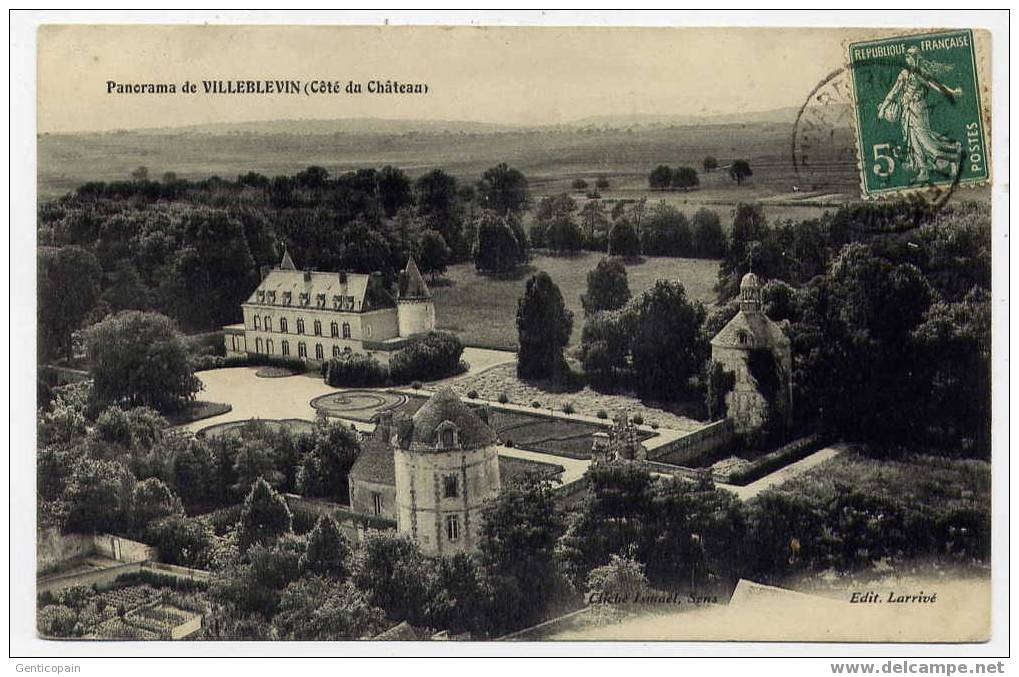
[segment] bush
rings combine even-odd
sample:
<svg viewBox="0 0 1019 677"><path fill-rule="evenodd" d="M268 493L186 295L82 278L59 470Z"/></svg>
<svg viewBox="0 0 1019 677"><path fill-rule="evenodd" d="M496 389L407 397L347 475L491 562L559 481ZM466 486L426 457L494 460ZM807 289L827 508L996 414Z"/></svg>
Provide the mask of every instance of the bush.
<svg viewBox="0 0 1019 677"><path fill-rule="evenodd" d="M477 399L478 395L478 392L473 389L469 391L468 390L467 397L470 399Z"/></svg>
<svg viewBox="0 0 1019 677"><path fill-rule="evenodd" d="M599 409L597 412L597 417L600 419L607 419L608 417L607 411L603 409Z"/></svg>
<svg viewBox="0 0 1019 677"><path fill-rule="evenodd" d="M389 376L388 371L373 356L357 353L346 353L341 356L332 358L326 363L324 377L327 384L334 387L367 386L378 386L385 385Z"/></svg>
<svg viewBox="0 0 1019 677"><path fill-rule="evenodd" d="M461 359L464 348L463 343L454 334L447 332L431 331L394 355L390 363L390 375L394 383L405 383L415 380L431 381L445 378L463 371L465 366Z"/></svg>
<svg viewBox="0 0 1019 677"><path fill-rule="evenodd" d="M498 402L502 404L507 404L510 400L508 396L505 392L503 392L499 394L498 398Z"/></svg>
<svg viewBox="0 0 1019 677"><path fill-rule="evenodd" d="M799 439L783 446L778 449L759 458L741 469L730 474L727 479L728 484L745 485L789 464L804 458L820 448L823 440L816 434L809 437Z"/></svg>
<svg viewBox="0 0 1019 677"><path fill-rule="evenodd" d="M270 366L283 368L298 373L307 371L307 365L298 358L286 358L261 354L248 354L239 356L227 356L209 355L191 356L190 361L192 367L195 372L213 369L249 366Z"/></svg>
<svg viewBox="0 0 1019 677"><path fill-rule="evenodd" d="M70 608L60 605L52 605L42 608L37 615L37 625L39 633L45 637L69 637L81 634L77 614Z"/></svg>
<svg viewBox="0 0 1019 677"><path fill-rule="evenodd" d="M541 408L542 404L538 401L536 400L531 403L532 408L537 408L535 409Z"/></svg>
<svg viewBox="0 0 1019 677"><path fill-rule="evenodd" d="M641 425L644 423L644 419L642 415L638 413L639 414L636 414L631 418L632 422L636 425Z"/></svg>
<svg viewBox="0 0 1019 677"><path fill-rule="evenodd" d="M575 411L575 406L570 402L566 402L562 407L562 411L567 414L573 414Z"/></svg>
<svg viewBox="0 0 1019 677"><path fill-rule="evenodd" d="M421 382L419 381L413 381L411 385L413 389L418 390L422 388L423 387Z"/></svg>
<svg viewBox="0 0 1019 677"><path fill-rule="evenodd" d="M514 443L512 439L508 439L504 441L503 445L508 448L512 448L514 447Z"/></svg>

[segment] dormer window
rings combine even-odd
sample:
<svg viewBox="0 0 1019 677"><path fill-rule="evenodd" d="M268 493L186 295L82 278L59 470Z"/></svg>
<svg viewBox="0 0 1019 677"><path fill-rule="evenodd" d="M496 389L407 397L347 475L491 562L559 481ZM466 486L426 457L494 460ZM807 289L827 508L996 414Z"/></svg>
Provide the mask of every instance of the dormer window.
<svg viewBox="0 0 1019 677"><path fill-rule="evenodd" d="M438 444L438 448L445 449L453 449L457 447L458 443L458 432L455 424L449 421L445 421L436 428Z"/></svg>
<svg viewBox="0 0 1019 677"><path fill-rule="evenodd" d="M282 293L282 301L284 305L292 305L292 292L287 291Z"/></svg>
<svg viewBox="0 0 1019 677"><path fill-rule="evenodd" d="M746 345L750 343L750 338L748 333L744 330L740 330L737 334L737 339L740 345Z"/></svg>
<svg viewBox="0 0 1019 677"><path fill-rule="evenodd" d="M354 296L348 296L346 297L347 301L347 308L351 310L353 310L355 305L355 301Z"/></svg>
<svg viewBox="0 0 1019 677"><path fill-rule="evenodd" d="M276 295L275 291L270 291L266 293L267 298L267 302L270 304L275 304L276 302Z"/></svg>
<svg viewBox="0 0 1019 677"><path fill-rule="evenodd" d="M264 290L257 290L256 293L256 300L260 303L264 303L266 294Z"/></svg>
<svg viewBox="0 0 1019 677"><path fill-rule="evenodd" d="M333 295L333 306L334 310L341 310L343 307L343 295Z"/></svg>
<svg viewBox="0 0 1019 677"><path fill-rule="evenodd" d="M308 306L310 299L310 294L303 292L299 296L299 301L301 306Z"/></svg>
<svg viewBox="0 0 1019 677"><path fill-rule="evenodd" d="M326 304L326 294L322 293L317 295L317 304L319 308L325 308Z"/></svg>

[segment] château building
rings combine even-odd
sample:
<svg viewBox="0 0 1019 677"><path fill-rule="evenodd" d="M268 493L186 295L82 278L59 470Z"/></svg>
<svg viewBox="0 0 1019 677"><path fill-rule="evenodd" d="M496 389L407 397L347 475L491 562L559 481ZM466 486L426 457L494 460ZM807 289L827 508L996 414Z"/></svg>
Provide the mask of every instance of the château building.
<svg viewBox="0 0 1019 677"><path fill-rule="evenodd" d="M792 408L791 373L792 366L790 341L779 326L762 311L760 283L756 275L750 272L741 279L739 302L740 310L711 341L712 360L723 365L724 369L735 374L735 386L725 397L727 416L733 421L736 432L742 434L757 431L765 422L771 407L786 426L791 423ZM778 388L773 402L768 402L751 373L748 364L754 350L767 350L773 356L778 379Z"/></svg>
<svg viewBox="0 0 1019 677"><path fill-rule="evenodd" d="M387 289L380 273L367 274L298 270L289 254L285 252L279 266L268 271L252 294L242 305L244 322L224 327L226 352L228 356L255 354L302 360L316 365L349 351L373 355L381 364L388 364L393 353L406 346L412 336L435 329L435 307L431 294L412 257L400 275L397 298Z"/></svg>
<svg viewBox="0 0 1019 677"><path fill-rule="evenodd" d="M499 494L501 484L497 436L489 424L487 409L469 407L448 387L435 393L412 417L394 416L390 411L379 414L374 432L365 443L348 476L352 510L357 513L396 519L398 531L411 537L426 555L446 555L471 551L478 545L483 508Z"/></svg>

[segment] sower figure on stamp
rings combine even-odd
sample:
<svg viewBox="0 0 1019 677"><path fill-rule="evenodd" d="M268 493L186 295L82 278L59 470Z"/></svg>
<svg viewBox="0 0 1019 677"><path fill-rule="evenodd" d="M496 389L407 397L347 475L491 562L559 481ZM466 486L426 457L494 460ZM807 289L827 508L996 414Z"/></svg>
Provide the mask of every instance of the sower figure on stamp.
<svg viewBox="0 0 1019 677"><path fill-rule="evenodd" d="M906 67L900 73L895 83L878 108L878 117L889 122L900 122L907 151L906 167L915 173L917 182L928 182L930 169L953 175L957 172L962 144L931 129L927 89L933 90L952 99L963 96L962 88L950 88L938 81L937 77L952 70L952 66L931 61L920 57L918 48L912 47L906 51Z"/></svg>

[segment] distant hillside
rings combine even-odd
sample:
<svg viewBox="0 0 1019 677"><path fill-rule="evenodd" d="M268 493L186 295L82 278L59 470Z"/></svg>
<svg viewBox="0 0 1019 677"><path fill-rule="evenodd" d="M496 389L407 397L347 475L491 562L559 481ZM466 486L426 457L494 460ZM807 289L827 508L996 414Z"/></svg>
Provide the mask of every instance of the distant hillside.
<svg viewBox="0 0 1019 677"><path fill-rule="evenodd" d="M398 135L414 133L427 134L471 134L500 133L517 129L512 126L472 121L446 121L410 119L347 118L343 119L288 119L223 123L213 123L175 127L153 128L111 132L115 134L202 134L215 135L238 134L273 135L287 134L304 135L334 135L338 134L361 135Z"/></svg>

